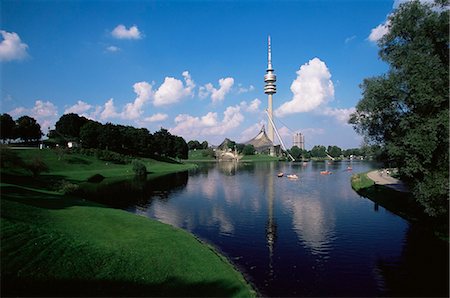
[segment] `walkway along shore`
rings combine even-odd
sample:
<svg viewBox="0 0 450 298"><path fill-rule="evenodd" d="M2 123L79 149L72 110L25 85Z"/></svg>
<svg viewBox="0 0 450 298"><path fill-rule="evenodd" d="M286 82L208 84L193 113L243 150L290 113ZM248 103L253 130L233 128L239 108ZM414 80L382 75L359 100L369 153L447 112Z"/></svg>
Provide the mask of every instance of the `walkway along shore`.
<svg viewBox="0 0 450 298"><path fill-rule="evenodd" d="M386 169L382 169L384 170L375 170L368 173L367 174L368 178L369 178L375 182L375 184L382 185L393 189L397 191L404 192L409 192L409 190L405 184L402 181L392 177L388 174L387 173Z"/></svg>

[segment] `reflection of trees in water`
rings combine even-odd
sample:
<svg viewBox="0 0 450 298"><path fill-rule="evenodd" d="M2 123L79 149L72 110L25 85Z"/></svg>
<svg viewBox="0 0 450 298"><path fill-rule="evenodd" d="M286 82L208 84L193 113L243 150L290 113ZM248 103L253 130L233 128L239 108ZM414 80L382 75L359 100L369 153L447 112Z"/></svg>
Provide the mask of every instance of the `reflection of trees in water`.
<svg viewBox="0 0 450 298"><path fill-rule="evenodd" d="M449 297L449 243L438 239L431 233L414 224L411 224L406 234L406 238L400 259L393 260L386 258L377 260L376 266L384 281L384 287L379 295L388 296L430 297Z"/></svg>
<svg viewBox="0 0 450 298"><path fill-rule="evenodd" d="M150 203L152 199L157 198L163 200L168 200L170 192L185 188L188 181L188 172L186 171L166 175L150 179L143 177L135 177L131 179L109 184L102 184L98 185L95 191L90 191L86 193L86 198L90 200L109 205L116 208L125 208L136 205L139 206L146 206Z"/></svg>

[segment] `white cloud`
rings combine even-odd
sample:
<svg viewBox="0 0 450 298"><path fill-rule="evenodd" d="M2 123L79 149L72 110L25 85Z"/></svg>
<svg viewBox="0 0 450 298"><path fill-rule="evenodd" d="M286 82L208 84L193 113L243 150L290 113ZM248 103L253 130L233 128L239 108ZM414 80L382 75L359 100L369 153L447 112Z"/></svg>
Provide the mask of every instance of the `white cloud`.
<svg viewBox="0 0 450 298"><path fill-rule="evenodd" d="M131 26L128 30L124 25L120 24L111 32L112 36L118 39L139 39L143 38L141 33L136 25Z"/></svg>
<svg viewBox="0 0 450 298"><path fill-rule="evenodd" d="M112 53L120 51L120 48L116 46L109 46L105 49L109 52L113 52Z"/></svg>
<svg viewBox="0 0 450 298"><path fill-rule="evenodd" d="M76 104L68 108L64 111L64 114L75 113L81 115L85 113L91 109L92 107L93 106L89 104L80 100Z"/></svg>
<svg viewBox="0 0 450 298"><path fill-rule="evenodd" d="M243 85L239 84L238 94L250 92L254 90L256 88L252 85L251 85L247 88L241 86Z"/></svg>
<svg viewBox="0 0 450 298"><path fill-rule="evenodd" d="M244 111L253 113L258 112L261 101L257 98L256 98L250 102L250 104L249 105L246 101L242 101L240 104L241 107Z"/></svg>
<svg viewBox="0 0 450 298"><path fill-rule="evenodd" d="M153 104L156 106L160 106L167 105L179 102L182 98L193 95L193 91L195 84L192 79L188 71L184 71L182 74L184 78L186 85L185 87L181 80L176 79L172 77L166 77L164 81L155 93L154 98Z"/></svg>
<svg viewBox="0 0 450 298"><path fill-rule="evenodd" d="M346 43L344 44L347 44L354 40L356 37L356 35L352 35L354 36L347 37L344 42Z"/></svg>
<svg viewBox="0 0 450 298"><path fill-rule="evenodd" d="M228 133L234 129L240 126L244 119L239 106L230 106L223 112L223 119L219 121L217 113L210 112L201 117L196 117L186 114L180 114L175 119L176 126L170 129L171 133L185 137L187 139L194 139L198 137L209 136L222 136Z"/></svg>
<svg viewBox="0 0 450 298"><path fill-rule="evenodd" d="M105 120L111 118L115 118L119 117L119 114L118 114L114 105L114 101L113 98L110 98L104 105L103 110L100 114L100 118L101 120Z"/></svg>
<svg viewBox="0 0 450 298"><path fill-rule="evenodd" d="M256 123L242 131L239 137L238 141L241 142L246 142L250 140L256 136L260 131L263 125L265 125L266 124L262 121L258 123Z"/></svg>
<svg viewBox="0 0 450 298"><path fill-rule="evenodd" d="M291 83L291 90L293 94L293 98L289 101L284 103L275 111L275 115L279 117L294 113L305 112L311 111L326 103L334 97L334 87L333 83L330 79L331 75L325 63L318 58L314 58L307 63L301 66L297 72L297 78Z"/></svg>
<svg viewBox="0 0 450 298"><path fill-rule="evenodd" d="M371 42L376 42L389 32L390 21L388 20L384 23L379 25L371 30L371 32L368 38Z"/></svg>
<svg viewBox="0 0 450 298"><path fill-rule="evenodd" d="M234 83L234 79L230 77L226 77L228 78L221 78L219 81L219 89L217 89L210 83L209 83L204 86L199 88L199 97L201 98L205 98L211 95L211 98L213 103L224 100L225 96L230 92L232 87Z"/></svg>
<svg viewBox="0 0 450 298"><path fill-rule="evenodd" d="M138 82L133 85L134 91L137 95L136 99L131 103L126 104L123 111L121 115L123 119L136 120L141 116L143 112L143 107L150 99L153 96L152 85L144 81L142 82Z"/></svg>
<svg viewBox="0 0 450 298"><path fill-rule="evenodd" d="M29 109L24 107L20 107L13 110L8 113L13 117L17 118L21 116L27 115L35 119L39 123L44 134L48 132L48 127L52 127L56 123L58 114L56 106L52 102L48 101L36 100L34 107Z"/></svg>
<svg viewBox="0 0 450 298"><path fill-rule="evenodd" d="M168 118L168 114L158 113L144 119L145 122L158 122L166 120Z"/></svg>
<svg viewBox="0 0 450 298"><path fill-rule="evenodd" d="M321 112L322 115L331 116L335 118L339 123L343 124L347 124L351 113L353 113L356 111L354 107L346 109L342 109L326 107Z"/></svg>
<svg viewBox="0 0 450 298"><path fill-rule="evenodd" d="M11 33L3 30L0 30L1 35L3 40L0 41L0 61L5 61L20 60L24 59L28 57L27 48L28 50L28 45L22 42L18 34L14 32Z"/></svg>

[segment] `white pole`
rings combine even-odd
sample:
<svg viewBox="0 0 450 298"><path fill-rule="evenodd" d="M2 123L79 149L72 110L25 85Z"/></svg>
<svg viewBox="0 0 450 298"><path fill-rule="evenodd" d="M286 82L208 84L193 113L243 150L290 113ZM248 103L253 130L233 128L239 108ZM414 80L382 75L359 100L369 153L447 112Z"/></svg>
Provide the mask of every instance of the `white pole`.
<svg viewBox="0 0 450 298"><path fill-rule="evenodd" d="M286 152L288 155L292 160L292 161L296 161L295 160L292 156L287 150L286 146L285 146L283 141L280 135L279 134L277 129L270 115L266 109L265 111L268 116L268 118L273 127L276 134L280 142L282 147Z"/></svg>

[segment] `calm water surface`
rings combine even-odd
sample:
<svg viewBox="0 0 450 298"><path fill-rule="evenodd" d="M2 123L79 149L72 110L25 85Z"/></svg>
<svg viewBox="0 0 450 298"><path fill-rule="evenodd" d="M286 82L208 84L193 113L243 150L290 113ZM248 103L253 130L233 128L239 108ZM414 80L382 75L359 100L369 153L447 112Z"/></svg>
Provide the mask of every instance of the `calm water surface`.
<svg viewBox="0 0 450 298"><path fill-rule="evenodd" d="M215 246L242 270L262 295L273 296L448 296L448 244L437 240L425 230L411 224L354 192L350 185L350 176L355 172L365 172L373 166L365 162L352 162L353 171L346 171L349 162L310 162L305 166L301 163L268 162L264 163L224 163L203 165L195 171L170 175L151 182L143 189L138 198L134 198L122 208L140 215L144 215L187 230ZM276 177L280 171L286 174L296 173L301 179L293 180ZM332 171L332 175L324 176L319 173L326 169Z"/></svg>

